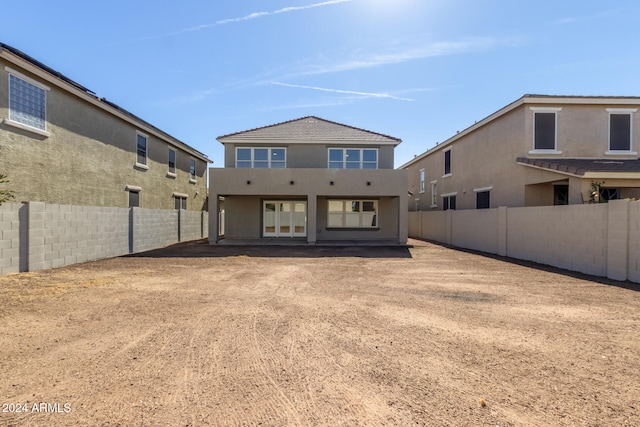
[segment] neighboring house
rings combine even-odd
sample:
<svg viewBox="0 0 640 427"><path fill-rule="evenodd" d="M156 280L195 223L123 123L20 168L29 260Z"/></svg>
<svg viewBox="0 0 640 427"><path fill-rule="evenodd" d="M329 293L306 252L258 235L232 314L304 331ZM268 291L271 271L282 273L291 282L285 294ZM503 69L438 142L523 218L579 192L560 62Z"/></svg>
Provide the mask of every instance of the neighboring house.
<svg viewBox="0 0 640 427"><path fill-rule="evenodd" d="M397 138L325 120L313 116L223 136L217 138L225 147L225 169L210 168L210 212L209 237L211 244L219 240L219 226L216 213L220 211L221 198L224 198L224 236L226 241L262 239L291 239L309 243L336 241L371 241L381 243L405 244L407 239L407 171L394 170L394 148L402 141Z"/></svg>
<svg viewBox="0 0 640 427"><path fill-rule="evenodd" d="M36 201L59 204L121 207L136 206L144 208L206 210L206 177L209 160L205 155L107 100L96 96L93 92L14 48L0 43L0 172L6 174L18 201Z"/></svg>
<svg viewBox="0 0 640 427"><path fill-rule="evenodd" d="M478 209L483 208L579 204L593 201L623 198L640 198L640 161L637 154L640 149L640 97L591 97L526 95L401 166L409 174L410 210Z"/></svg>

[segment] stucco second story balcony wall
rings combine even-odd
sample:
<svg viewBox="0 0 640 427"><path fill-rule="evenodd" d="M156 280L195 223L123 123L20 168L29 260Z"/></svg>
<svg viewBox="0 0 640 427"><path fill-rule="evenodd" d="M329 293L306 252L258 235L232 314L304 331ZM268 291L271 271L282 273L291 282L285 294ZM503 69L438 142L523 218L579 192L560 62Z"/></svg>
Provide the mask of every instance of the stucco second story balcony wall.
<svg viewBox="0 0 640 427"><path fill-rule="evenodd" d="M329 169L297 168L277 169L211 168L210 173L210 194L222 196L231 195L305 196L311 194L337 196L396 196L406 193L408 174L407 170L377 169L366 170L360 169Z"/></svg>

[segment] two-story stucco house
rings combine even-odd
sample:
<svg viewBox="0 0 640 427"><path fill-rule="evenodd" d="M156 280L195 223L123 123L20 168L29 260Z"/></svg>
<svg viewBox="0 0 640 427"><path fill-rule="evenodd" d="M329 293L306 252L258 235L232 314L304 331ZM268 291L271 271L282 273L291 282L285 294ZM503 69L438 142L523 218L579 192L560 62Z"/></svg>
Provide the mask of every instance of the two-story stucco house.
<svg viewBox="0 0 640 427"><path fill-rule="evenodd" d="M308 243L345 242L370 242L405 244L407 239L407 171L394 169L394 148L402 141L397 138L341 124L312 116L218 137L225 149L225 168L210 168L210 210L209 237L211 244L220 241L218 213L223 198L225 211L224 242L286 239Z"/></svg>
<svg viewBox="0 0 640 427"><path fill-rule="evenodd" d="M512 207L575 204L620 198L640 198L640 134L639 97L593 97L526 95L401 166L409 174L410 210L478 209L505 206Z"/></svg>
<svg viewBox="0 0 640 427"><path fill-rule="evenodd" d="M206 209L207 192L206 179L209 160L207 156L111 102L97 96L90 90L16 49L0 43L0 172L8 176L17 201L36 201L55 204L98 206L201 210Z"/></svg>

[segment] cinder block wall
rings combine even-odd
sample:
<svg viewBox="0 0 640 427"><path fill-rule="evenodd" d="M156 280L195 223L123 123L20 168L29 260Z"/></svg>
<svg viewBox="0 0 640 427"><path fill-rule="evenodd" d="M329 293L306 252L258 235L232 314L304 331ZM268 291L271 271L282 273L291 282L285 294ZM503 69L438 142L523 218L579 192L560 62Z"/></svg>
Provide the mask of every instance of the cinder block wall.
<svg viewBox="0 0 640 427"><path fill-rule="evenodd" d="M126 208L100 207L48 204L41 202L30 202L25 204L6 203L0 206L0 274L40 270L160 248L175 243L207 237L207 212Z"/></svg>
<svg viewBox="0 0 640 427"><path fill-rule="evenodd" d="M605 204L535 207L502 208L485 210L470 210L410 213L410 236L439 242L465 248L522 259L597 276L603 276L616 280L628 280L640 283L640 203L635 201L618 200Z"/></svg>
<svg viewBox="0 0 640 427"><path fill-rule="evenodd" d="M134 240L133 238L132 252L139 252L162 247L179 242L179 230L178 226L179 210L158 210L152 209L132 208L132 213L133 217L132 222Z"/></svg>
<svg viewBox="0 0 640 427"><path fill-rule="evenodd" d="M208 224L208 212L197 212L180 210L180 240L182 241L197 240L208 236L205 233L205 228Z"/></svg>

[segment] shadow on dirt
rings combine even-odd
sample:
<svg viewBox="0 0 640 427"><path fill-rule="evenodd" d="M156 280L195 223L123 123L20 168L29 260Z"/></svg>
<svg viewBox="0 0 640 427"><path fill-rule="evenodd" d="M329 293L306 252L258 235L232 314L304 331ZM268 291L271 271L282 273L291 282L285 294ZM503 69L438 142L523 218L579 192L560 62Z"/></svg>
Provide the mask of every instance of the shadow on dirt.
<svg viewBox="0 0 640 427"><path fill-rule="evenodd" d="M124 257L147 258L209 258L243 256L265 258L315 258L338 257L381 258L413 258L407 246L324 246L320 245L310 246L304 245L300 246L284 245L209 245L207 239L197 241L181 243L159 249L128 255Z"/></svg>
<svg viewBox="0 0 640 427"><path fill-rule="evenodd" d="M532 261L521 260L517 259L488 253L473 250L455 247L433 241L424 241L426 242L453 250L472 254L509 263L516 265L553 273L606 285L613 286L638 292L640 292L640 284L629 281L618 281L606 278L568 270L560 268L537 263Z"/></svg>

